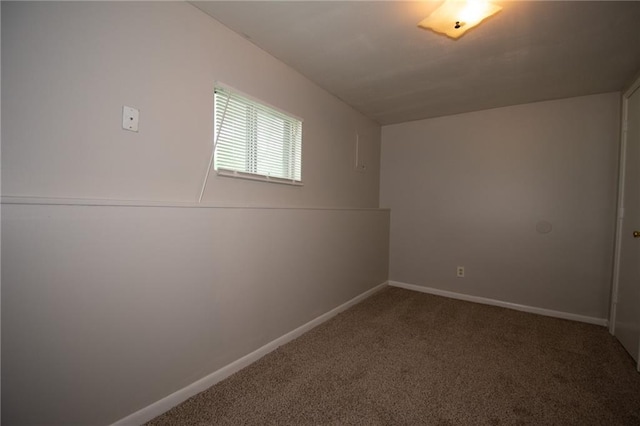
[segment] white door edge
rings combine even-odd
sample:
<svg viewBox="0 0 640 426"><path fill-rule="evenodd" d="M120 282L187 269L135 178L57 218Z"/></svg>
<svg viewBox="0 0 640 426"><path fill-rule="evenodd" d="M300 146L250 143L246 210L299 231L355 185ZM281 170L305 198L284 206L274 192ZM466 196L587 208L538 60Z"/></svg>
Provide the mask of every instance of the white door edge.
<svg viewBox="0 0 640 426"><path fill-rule="evenodd" d="M620 126L620 144L618 184L619 182L616 219L616 229L614 251L614 264L612 280L610 307L609 330L610 334L615 335L616 313L616 308L618 296L619 273L622 232L622 228L624 217L624 182L626 159L627 136L628 106L629 100L633 93L640 88L640 75L629 88L622 94L622 110ZM637 366L638 371L640 371L640 359Z"/></svg>

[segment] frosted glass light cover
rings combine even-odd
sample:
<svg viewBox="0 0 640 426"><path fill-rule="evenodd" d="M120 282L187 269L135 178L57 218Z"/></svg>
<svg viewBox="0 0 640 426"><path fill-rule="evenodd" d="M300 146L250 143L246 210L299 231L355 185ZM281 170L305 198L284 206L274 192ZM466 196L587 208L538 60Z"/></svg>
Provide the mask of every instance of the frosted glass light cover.
<svg viewBox="0 0 640 426"><path fill-rule="evenodd" d="M474 27L487 18L502 10L501 6L494 5L484 0L446 0L443 4L436 9L426 18L419 23L418 26L447 36L453 39L461 37L465 32Z"/></svg>

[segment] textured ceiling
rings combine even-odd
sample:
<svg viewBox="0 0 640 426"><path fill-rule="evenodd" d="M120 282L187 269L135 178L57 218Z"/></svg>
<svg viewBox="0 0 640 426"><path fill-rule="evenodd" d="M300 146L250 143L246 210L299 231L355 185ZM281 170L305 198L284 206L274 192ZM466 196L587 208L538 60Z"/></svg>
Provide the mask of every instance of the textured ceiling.
<svg viewBox="0 0 640 426"><path fill-rule="evenodd" d="M640 1L496 1L504 10L455 41L416 26L440 2L364 1L276 2L275 1L192 2L197 7L300 72L362 113L384 125L432 117L517 104L621 90L640 69Z"/></svg>

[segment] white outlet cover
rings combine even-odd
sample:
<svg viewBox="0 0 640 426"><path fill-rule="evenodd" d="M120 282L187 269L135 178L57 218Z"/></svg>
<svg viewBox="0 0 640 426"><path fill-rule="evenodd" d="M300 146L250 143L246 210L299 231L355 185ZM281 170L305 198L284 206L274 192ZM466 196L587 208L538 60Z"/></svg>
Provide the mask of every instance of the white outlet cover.
<svg viewBox="0 0 640 426"><path fill-rule="evenodd" d="M132 107L127 106L123 106L123 110L122 125L123 129L135 132L138 132L139 118L139 110Z"/></svg>

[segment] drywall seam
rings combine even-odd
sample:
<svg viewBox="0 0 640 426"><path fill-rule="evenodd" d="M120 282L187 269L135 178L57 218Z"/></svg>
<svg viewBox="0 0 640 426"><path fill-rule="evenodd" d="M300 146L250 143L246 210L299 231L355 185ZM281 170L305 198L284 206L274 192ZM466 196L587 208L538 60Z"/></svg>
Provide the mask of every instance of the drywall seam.
<svg viewBox="0 0 640 426"><path fill-rule="evenodd" d="M367 298L387 286L389 282L384 282L337 307L327 312L299 327L220 369L150 405L112 424L112 426L123 426L140 425L151 420L191 397L205 390L251 364L281 346L291 341L347 309Z"/></svg>
<svg viewBox="0 0 640 426"><path fill-rule="evenodd" d="M593 324L606 327L608 324L608 320L604 318L597 318L559 311L508 302L482 297L464 294L411 284L394 281L388 281L389 286L397 287L406 289L450 298L506 308L514 310L552 317Z"/></svg>

